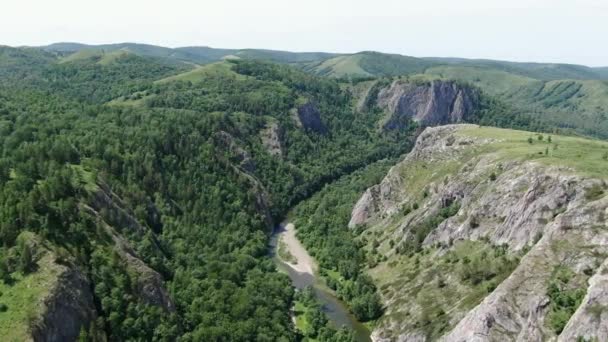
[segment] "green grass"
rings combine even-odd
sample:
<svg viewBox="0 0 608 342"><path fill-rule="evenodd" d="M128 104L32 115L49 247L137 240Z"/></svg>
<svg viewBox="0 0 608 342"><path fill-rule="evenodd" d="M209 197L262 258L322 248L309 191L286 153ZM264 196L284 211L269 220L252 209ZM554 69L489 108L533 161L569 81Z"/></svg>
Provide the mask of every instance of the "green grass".
<svg viewBox="0 0 608 342"><path fill-rule="evenodd" d="M394 76L409 75L423 72L428 67L437 63L430 61L424 59L400 55L366 51L350 55L339 56L319 62L314 62L304 67L305 70L320 75L334 77L353 77L390 76Z"/></svg>
<svg viewBox="0 0 608 342"><path fill-rule="evenodd" d="M537 133L489 127L466 126L458 132L458 134L481 138L489 138L499 140L483 146L476 153L481 154L495 153L499 160L528 160L551 166L563 166L571 168L577 173L587 176L603 178L608 177L608 162L602 157L608 150L608 142L568 136L551 135L551 143L547 142L549 135L543 134L543 140L539 142ZM532 143L527 142L532 137ZM545 155L547 148L549 153Z"/></svg>
<svg viewBox="0 0 608 342"><path fill-rule="evenodd" d="M49 296L50 291L56 284L58 276L62 271L62 267L56 264L52 253L46 252L38 262L38 269L34 272L24 276L18 272L11 274L14 281L12 284L6 284L0 281L0 303L7 306L7 312L0 312L0 336L2 336L2 341L12 342L13 341L25 341L30 339L30 332L29 327L31 322L36 319L44 309L44 299Z"/></svg>
<svg viewBox="0 0 608 342"><path fill-rule="evenodd" d="M359 77L368 77L373 75L361 68L360 64L361 56L359 55L348 55L344 56L340 56L329 59L317 65L311 69L314 73L325 76L336 77L354 76Z"/></svg>
<svg viewBox="0 0 608 342"><path fill-rule="evenodd" d="M425 73L429 75L435 75L447 79L461 80L475 85L494 95L509 93L521 87L527 86L532 83L537 82L541 82L534 79L499 70L475 67L463 66L438 66L427 69Z"/></svg>
<svg viewBox="0 0 608 342"><path fill-rule="evenodd" d="M73 179L74 185L84 187L85 191L92 192L98 191L99 187L96 182L95 174L82 165L70 165L75 172L75 179Z"/></svg>
<svg viewBox="0 0 608 342"><path fill-rule="evenodd" d="M280 259L286 262L295 264L296 262L297 264L297 260L289 250L286 244L281 237L278 242L278 244L277 253Z"/></svg>
<svg viewBox="0 0 608 342"><path fill-rule="evenodd" d="M228 75L241 80L246 78L246 76L238 74L232 70L231 63L227 62L218 62L216 63L208 64L203 66L199 66L192 70L156 81L154 82L160 84L170 82L179 81L201 82L210 77L226 76Z"/></svg>
<svg viewBox="0 0 608 342"><path fill-rule="evenodd" d="M238 80L242 80L248 77L237 73L232 70L232 64L228 62L217 62L201 66L197 66L193 69L182 73L157 80L153 83L162 84L179 81L196 83L198 82L202 82L211 77L232 77ZM137 92L129 96L117 98L107 103L108 105L127 106L143 106L146 100L157 95L146 92Z"/></svg>
<svg viewBox="0 0 608 342"><path fill-rule="evenodd" d="M304 334L310 330L310 324L306 317L306 313L309 309L302 301L296 300L294 304L295 325L297 330ZM308 337L304 337L304 341L312 342L316 342L318 340Z"/></svg>
<svg viewBox="0 0 608 342"><path fill-rule="evenodd" d="M115 51L108 53L104 53L101 57L97 64L106 65L110 64L121 58L129 55L130 53L127 51L117 50L119 51Z"/></svg>
<svg viewBox="0 0 608 342"><path fill-rule="evenodd" d="M500 253L500 249L482 241L460 241L447 253L437 257L435 248L429 248L409 256L392 255L386 262L380 264L370 272L386 298L391 298L393 311L386 314L377 324L383 325L387 322L398 322L403 330L417 330L422 332L432 341L452 327L452 318L468 311L477 305L493 290L495 286L508 277L517 264L516 256L511 256ZM465 259L471 260L467 265ZM510 258L507 263L504 258Z"/></svg>
<svg viewBox="0 0 608 342"><path fill-rule="evenodd" d="M131 54L131 52L124 50L116 50L107 52L101 49L84 49L67 56L63 58L59 61L60 64L73 62L83 60L87 60L96 59L98 64L103 65L108 65L112 63L120 58Z"/></svg>
<svg viewBox="0 0 608 342"><path fill-rule="evenodd" d="M608 110L608 82L595 79L566 78L557 79L549 78L549 80L535 78L525 73L518 73L508 68L504 69L490 66L471 65L471 66L449 65L428 68L425 72L443 78L464 81L478 86L485 92L495 96L504 102L512 106L512 110L535 116L545 127L564 127L563 129L581 134L603 138L608 138L608 118L606 114Z"/></svg>
<svg viewBox="0 0 608 342"><path fill-rule="evenodd" d="M60 65L62 63L67 63L82 60L100 57L103 55L103 51L96 49L83 49L67 56L63 58L59 61Z"/></svg>

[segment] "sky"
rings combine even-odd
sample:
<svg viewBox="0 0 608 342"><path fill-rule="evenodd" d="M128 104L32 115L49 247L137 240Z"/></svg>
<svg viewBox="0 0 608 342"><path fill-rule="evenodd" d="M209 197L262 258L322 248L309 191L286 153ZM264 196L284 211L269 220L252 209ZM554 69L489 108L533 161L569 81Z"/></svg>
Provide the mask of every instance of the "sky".
<svg viewBox="0 0 608 342"><path fill-rule="evenodd" d="M370 50L414 56L484 58L519 61L556 62L583 64L591 66L608 66L608 0L340 0L212 0L52 0L3 0L0 9L0 45L35 46L67 41L92 44L130 42L146 43L171 47L186 46L208 46L222 48L262 48L295 51L322 51L347 53Z"/></svg>

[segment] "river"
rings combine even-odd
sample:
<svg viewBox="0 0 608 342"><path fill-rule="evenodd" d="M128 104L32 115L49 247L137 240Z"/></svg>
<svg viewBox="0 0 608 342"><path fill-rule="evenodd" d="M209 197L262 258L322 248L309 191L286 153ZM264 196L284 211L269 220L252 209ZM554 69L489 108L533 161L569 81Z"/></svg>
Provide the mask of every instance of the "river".
<svg viewBox="0 0 608 342"><path fill-rule="evenodd" d="M335 296L332 290L327 287L322 280L318 277L316 272L318 268L313 258L311 257L295 235L295 227L291 224L280 224L275 230L271 239L270 246L273 259L279 269L287 273L295 288L303 289L311 285L318 300L323 305L323 310L329 318L331 324L336 328L344 326L354 333L358 342L371 342L369 329L355 318L349 311L347 305ZM297 261L296 263L290 263L283 260L278 256L278 243L281 238L284 241L290 253L294 256Z"/></svg>

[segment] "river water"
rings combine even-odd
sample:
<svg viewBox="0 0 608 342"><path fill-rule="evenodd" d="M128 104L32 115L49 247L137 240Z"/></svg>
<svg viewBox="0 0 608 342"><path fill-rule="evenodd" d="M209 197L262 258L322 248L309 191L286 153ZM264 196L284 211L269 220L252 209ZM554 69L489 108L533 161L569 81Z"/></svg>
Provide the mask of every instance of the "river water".
<svg viewBox="0 0 608 342"><path fill-rule="evenodd" d="M270 243L270 248L272 257L278 268L289 276L294 286L298 289L303 289L311 285L318 300L323 305L323 310L329 319L331 324L336 328L340 328L344 326L354 333L358 342L371 342L370 333L369 329L355 318L349 311L347 305L335 296L332 290L327 287L322 280L315 273L303 272L299 272L279 258L277 252L279 237L285 233L284 225L280 225L274 230Z"/></svg>

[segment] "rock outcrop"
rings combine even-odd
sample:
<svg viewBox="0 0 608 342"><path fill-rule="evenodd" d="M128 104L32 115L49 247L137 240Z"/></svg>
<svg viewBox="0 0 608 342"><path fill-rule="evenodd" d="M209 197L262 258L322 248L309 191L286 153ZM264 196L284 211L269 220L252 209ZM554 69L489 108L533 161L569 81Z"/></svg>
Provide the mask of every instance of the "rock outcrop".
<svg viewBox="0 0 608 342"><path fill-rule="evenodd" d="M376 104L389 114L383 125L384 130L400 129L409 118L425 126L431 126L452 123L460 123L466 121L476 110L479 100L479 93L472 88L450 81L435 80L428 82L407 82L398 80L393 82L389 86L382 89L377 93Z"/></svg>
<svg viewBox="0 0 608 342"><path fill-rule="evenodd" d="M279 157L282 157L283 153L283 135L284 133L278 123L274 122L269 122L266 126L260 133L262 144L271 155Z"/></svg>
<svg viewBox="0 0 608 342"><path fill-rule="evenodd" d="M89 282L87 278L78 267L71 265L69 266L61 266L63 271L59 276L49 297L44 300L45 309L40 318L32 327L32 338L34 341L49 342L76 341L82 328L87 329L90 323L97 316L93 300L93 295L91 291Z"/></svg>
<svg viewBox="0 0 608 342"><path fill-rule="evenodd" d="M570 341L582 338L601 341L607 339L608 299L607 275L608 271L608 197L603 193L607 187L605 180L585 176L568 167L516 158L502 158L497 146L502 143L500 139L461 134L462 129L477 129L472 125L451 125L426 129L419 137L413 150L403 161L392 168L381 183L367 190L353 208L350 227L365 225L381 243L380 250L392 265L399 264L401 259L395 247L415 237L421 239L422 250L434 251L436 259L451 252L458 241L480 241L491 246L505 246L507 255L522 256L513 271L479 302L465 305L459 300L441 312L448 328L443 334L442 341L543 341L547 340ZM422 309L410 295L411 288L397 286L404 275L396 274L386 281L386 271L371 272L372 276L380 279L387 311L372 335L375 341L427 341L429 334L420 324L411 324L402 316L418 315ZM561 333L550 326L551 301L546 291L557 268L566 268L572 272L573 284L586 291L586 296ZM455 203L456 211L422 236L417 229ZM413 284L417 286L437 286L429 284L439 271L438 267ZM460 288L463 280L445 273L446 281L455 282L450 291ZM418 277L415 273L407 277Z"/></svg>
<svg viewBox="0 0 608 342"><path fill-rule="evenodd" d="M101 184L99 190L93 195L89 205L82 204L82 209L99 218L107 233L113 239L113 248L130 269L137 273L137 294L144 303L161 307L167 311L174 311L175 306L164 285L164 279L158 272L151 268L143 261L140 258L132 247L128 240L122 236L120 228L129 230L125 232L142 240L149 228L141 225L135 218L132 213L125 209L122 199L110 190L107 185ZM158 245L154 244L158 255L162 255L162 251ZM104 218L102 212L110 213Z"/></svg>
<svg viewBox="0 0 608 342"><path fill-rule="evenodd" d="M322 135L327 134L328 130L327 128L321 119L321 114L319 110L316 105L312 102L309 101L301 105L296 108L296 122L303 128Z"/></svg>

